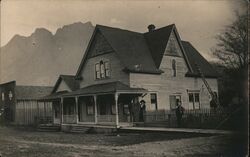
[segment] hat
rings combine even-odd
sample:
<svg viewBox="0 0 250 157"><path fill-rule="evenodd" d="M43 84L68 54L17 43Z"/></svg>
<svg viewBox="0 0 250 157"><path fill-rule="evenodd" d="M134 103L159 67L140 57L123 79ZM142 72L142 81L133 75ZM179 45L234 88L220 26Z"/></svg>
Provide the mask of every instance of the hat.
<svg viewBox="0 0 250 157"><path fill-rule="evenodd" d="M143 100L141 100L140 103L145 103L145 101Z"/></svg>

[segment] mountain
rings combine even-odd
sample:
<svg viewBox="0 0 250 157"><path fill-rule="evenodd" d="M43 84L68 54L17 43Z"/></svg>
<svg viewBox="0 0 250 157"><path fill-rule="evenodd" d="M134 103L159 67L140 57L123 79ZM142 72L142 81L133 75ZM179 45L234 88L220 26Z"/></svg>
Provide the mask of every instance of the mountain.
<svg viewBox="0 0 250 157"><path fill-rule="evenodd" d="M55 82L60 74L64 74L75 75L75 74L83 56L88 43L94 30L94 26L90 22L84 23L79 22L64 26L58 29L54 35L51 32L44 28L37 28L34 33L27 37L16 35L8 42L5 46L1 47L1 82L5 82L13 80L16 80L18 84L27 85L54 85Z"/></svg>

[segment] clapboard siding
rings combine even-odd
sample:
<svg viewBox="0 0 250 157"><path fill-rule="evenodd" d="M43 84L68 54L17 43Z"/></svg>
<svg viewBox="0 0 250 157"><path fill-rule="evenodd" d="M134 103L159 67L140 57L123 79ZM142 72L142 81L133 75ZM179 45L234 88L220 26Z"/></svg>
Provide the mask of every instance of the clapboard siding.
<svg viewBox="0 0 250 157"><path fill-rule="evenodd" d="M15 116L16 114L15 122L16 124L21 125L32 125L36 123L36 117L46 117L53 116L52 111L52 103L50 102L38 102L35 100L17 100L16 107L16 111Z"/></svg>
<svg viewBox="0 0 250 157"><path fill-rule="evenodd" d="M157 93L158 103L158 109L165 109L170 110L170 103L169 96L172 95L177 95L175 94L181 95L182 105L187 109L189 109L188 100L188 94L187 90L195 90L200 91L200 100L201 108L210 108L209 101L209 95L208 91L201 78L187 77L184 75L188 72L188 68L178 43L177 42L176 37L173 33L169 37L173 39L169 42L176 42L175 44L171 43L173 45L175 45L177 52L172 52L174 53L169 52L171 48L169 43L168 43L163 57L160 65L160 69L165 72L160 75L140 74L134 73L130 73L130 87L139 87L147 89L152 92ZM217 79L212 79L208 78L210 79L206 79L212 90L218 92ZM151 110L150 101L150 96L149 94L143 98L148 105L147 110ZM175 60L176 64L176 77L173 77L172 72L172 61Z"/></svg>
<svg viewBox="0 0 250 157"><path fill-rule="evenodd" d="M110 53L105 54L90 58L86 61L85 66L83 67L81 75L83 79L80 84L81 89L82 88L90 85L104 83L118 81L122 82L125 84L129 84L129 75L126 73L122 71L123 67L117 56L118 55L114 52L110 52ZM110 71L111 77L109 78L102 79L96 80L95 77L95 64L101 61L101 60L106 61L108 60L110 63Z"/></svg>
<svg viewBox="0 0 250 157"><path fill-rule="evenodd" d="M56 91L56 92L67 91L71 91L71 90L65 82L66 81L62 80L61 81Z"/></svg>

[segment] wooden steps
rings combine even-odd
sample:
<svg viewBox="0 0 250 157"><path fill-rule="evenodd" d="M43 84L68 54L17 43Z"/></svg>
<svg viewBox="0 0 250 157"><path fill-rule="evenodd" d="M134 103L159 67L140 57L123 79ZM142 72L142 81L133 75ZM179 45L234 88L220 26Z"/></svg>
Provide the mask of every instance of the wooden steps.
<svg viewBox="0 0 250 157"><path fill-rule="evenodd" d="M91 129L91 127L81 126L72 126L71 130L70 131L70 132L75 133L88 133Z"/></svg>
<svg viewBox="0 0 250 157"><path fill-rule="evenodd" d="M46 124L40 124L39 126L38 124L37 131L44 132L57 132L61 130L61 129L60 125Z"/></svg>

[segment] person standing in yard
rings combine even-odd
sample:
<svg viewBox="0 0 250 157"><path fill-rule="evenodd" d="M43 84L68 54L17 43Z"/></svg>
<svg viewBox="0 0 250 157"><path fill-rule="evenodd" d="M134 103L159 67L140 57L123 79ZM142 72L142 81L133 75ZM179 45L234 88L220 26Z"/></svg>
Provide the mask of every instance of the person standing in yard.
<svg viewBox="0 0 250 157"><path fill-rule="evenodd" d="M184 109L185 111L184 106L183 108L180 100L177 100L177 106L176 111L177 123L178 127L181 127L182 123L182 117L184 113Z"/></svg>
<svg viewBox="0 0 250 157"><path fill-rule="evenodd" d="M140 122L144 122L144 113L146 109L145 101L143 100L141 100L140 103L140 107L139 116L139 120Z"/></svg>

